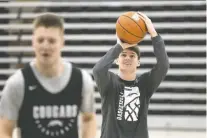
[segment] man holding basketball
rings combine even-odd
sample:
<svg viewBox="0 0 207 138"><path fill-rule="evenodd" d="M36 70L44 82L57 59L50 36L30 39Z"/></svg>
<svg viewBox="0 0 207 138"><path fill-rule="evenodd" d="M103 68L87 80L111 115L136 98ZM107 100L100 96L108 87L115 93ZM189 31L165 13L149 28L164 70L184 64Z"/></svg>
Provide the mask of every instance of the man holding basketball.
<svg viewBox="0 0 207 138"><path fill-rule="evenodd" d="M34 22L32 41L32 46L35 53L35 57L33 61L28 64L22 69L20 69L11 76L6 83L2 93L0 104L0 138L12 138L12 132L16 126L20 129L21 138L51 138L55 137L62 138L79 138L78 131L79 133L78 120L79 113L81 110L81 124L82 138L94 138L96 133L96 120L94 106L94 97L93 99L94 88L93 81L91 77L86 71L82 70L63 60L61 56L61 51L64 46L64 23L63 19L56 15L50 13L46 13L37 17Z"/></svg>
<svg viewBox="0 0 207 138"><path fill-rule="evenodd" d="M148 138L147 118L149 101L151 97L165 77L167 73L169 67L169 63L167 54L165 50L165 45L163 40L159 34L156 31L151 21L144 13L138 12L139 16L144 20L152 40L152 44L154 49L154 53L156 57L157 63L151 71L145 73L139 76L136 75L137 67L140 66L140 53L137 44L129 44L122 42L117 36L117 44L106 53L94 67L93 70L94 77L101 96L102 108L102 112L103 118L102 127L101 138ZM118 75L111 72L109 70L115 60L119 67L119 71Z"/></svg>

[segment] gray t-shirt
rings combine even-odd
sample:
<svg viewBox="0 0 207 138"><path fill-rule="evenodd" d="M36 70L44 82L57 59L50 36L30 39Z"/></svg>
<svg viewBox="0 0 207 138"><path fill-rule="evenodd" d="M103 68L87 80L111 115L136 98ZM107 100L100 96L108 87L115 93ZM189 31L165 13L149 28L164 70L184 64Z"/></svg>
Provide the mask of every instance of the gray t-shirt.
<svg viewBox="0 0 207 138"><path fill-rule="evenodd" d="M23 101L24 93L24 80L23 75L20 69L19 70L15 72L12 76L10 76L6 83L2 92L2 96L0 102L0 116L2 116L10 120L17 120L19 116L19 111L21 107ZM56 93L62 91L60 90L64 89L67 84L69 79L70 79L72 70L72 64L67 62L64 62L64 70L62 74L60 76L51 78L46 77L40 74L40 72L34 67L34 63L33 60L30 64L35 75L38 80L46 90L52 93ZM94 105L94 84L92 78L89 73L88 74L85 70L81 70L83 78L82 96L82 100L81 111L84 112L95 112Z"/></svg>
<svg viewBox="0 0 207 138"><path fill-rule="evenodd" d="M136 77L135 81L129 81L123 80L117 75L109 71L110 68L115 60L123 50L121 46L117 44L117 45L111 48L96 64L93 69L94 78L98 87L101 97L103 121L102 122L101 134L101 138L148 138L147 118L149 101L152 95L156 90L166 75L169 67L168 57L165 50L165 46L164 42L160 36L152 38L152 42L157 63L150 71Z"/></svg>

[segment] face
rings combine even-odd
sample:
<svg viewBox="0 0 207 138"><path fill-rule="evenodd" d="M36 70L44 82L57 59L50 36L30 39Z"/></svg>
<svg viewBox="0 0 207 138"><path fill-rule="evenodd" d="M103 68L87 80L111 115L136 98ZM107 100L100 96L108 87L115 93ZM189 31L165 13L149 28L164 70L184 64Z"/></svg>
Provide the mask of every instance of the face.
<svg viewBox="0 0 207 138"><path fill-rule="evenodd" d="M140 64L140 62L139 62L137 54L133 51L127 49L123 50L122 54L121 52L117 60L117 65L119 65L119 70L123 72L131 73L136 72L137 66L141 65Z"/></svg>
<svg viewBox="0 0 207 138"><path fill-rule="evenodd" d="M61 56L61 49L63 48L64 42L64 36L63 32L60 28L52 27L47 28L45 27L39 27L35 29L33 33L32 44L33 48L35 53L36 59L41 65L51 65L57 62Z"/></svg>

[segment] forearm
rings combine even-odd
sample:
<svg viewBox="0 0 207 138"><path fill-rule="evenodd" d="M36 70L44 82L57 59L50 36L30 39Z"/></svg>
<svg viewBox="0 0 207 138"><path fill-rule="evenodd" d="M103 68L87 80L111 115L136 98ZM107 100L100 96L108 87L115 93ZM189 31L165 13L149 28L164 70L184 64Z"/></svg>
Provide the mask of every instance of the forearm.
<svg viewBox="0 0 207 138"><path fill-rule="evenodd" d="M99 91L102 97L104 94L105 96L106 90L110 84L110 79L111 74L110 74L109 70L113 63L116 58L118 58L119 55L123 49L122 48L120 45L116 45L110 49L96 64L93 69L93 73L94 79L99 89Z"/></svg>
<svg viewBox="0 0 207 138"><path fill-rule="evenodd" d="M167 70L169 66L169 61L165 48L164 40L162 39L160 35L158 35L152 38L152 42L154 50L154 52L157 62L156 66L160 73L165 73Z"/></svg>
<svg viewBox="0 0 207 138"><path fill-rule="evenodd" d="M165 50L165 46L164 42L160 36L155 36L157 37L152 38L153 48L154 46L154 52L157 62L155 66L153 68L149 73L148 80L148 86L151 86L149 87L148 88L147 97L148 99L152 96L153 92L157 89L160 84L165 77L167 73L169 67L169 63L167 54Z"/></svg>
<svg viewBox="0 0 207 138"><path fill-rule="evenodd" d="M112 65L115 59L118 58L119 55L122 50L123 50L121 46L117 44L118 45L116 45L109 50L96 64L93 69L93 70L95 73L96 74L97 72L104 71L108 71L109 69Z"/></svg>
<svg viewBox="0 0 207 138"><path fill-rule="evenodd" d="M96 119L95 114L93 117L88 120L85 120L82 125L82 138L95 138L96 136L97 127L96 123Z"/></svg>

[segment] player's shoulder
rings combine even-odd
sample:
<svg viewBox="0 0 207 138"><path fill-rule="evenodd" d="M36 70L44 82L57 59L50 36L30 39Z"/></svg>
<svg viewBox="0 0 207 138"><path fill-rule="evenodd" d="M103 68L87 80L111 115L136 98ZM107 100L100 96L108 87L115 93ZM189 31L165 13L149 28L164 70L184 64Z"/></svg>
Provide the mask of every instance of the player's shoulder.
<svg viewBox="0 0 207 138"><path fill-rule="evenodd" d="M64 64L68 67L66 68L70 70L74 69L80 71L83 76L87 76L88 77L92 75L86 70L82 68L81 68L77 65L73 63L64 61Z"/></svg>
<svg viewBox="0 0 207 138"><path fill-rule="evenodd" d="M80 71L81 75L82 73L83 82L87 84L88 83L92 81L92 75L85 69L79 67L75 65L73 65L73 67Z"/></svg>
<svg viewBox="0 0 207 138"><path fill-rule="evenodd" d="M21 69L19 69L11 75L6 82L6 84L11 85L9 86L21 87L23 85L24 81L23 75Z"/></svg>
<svg viewBox="0 0 207 138"><path fill-rule="evenodd" d="M91 75L88 71L84 69L80 69L80 70L82 74L83 75L87 76L91 76Z"/></svg>

